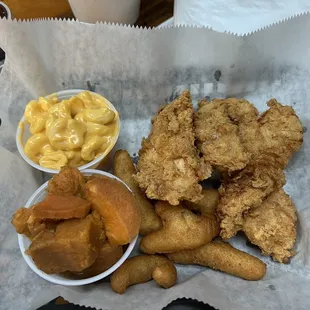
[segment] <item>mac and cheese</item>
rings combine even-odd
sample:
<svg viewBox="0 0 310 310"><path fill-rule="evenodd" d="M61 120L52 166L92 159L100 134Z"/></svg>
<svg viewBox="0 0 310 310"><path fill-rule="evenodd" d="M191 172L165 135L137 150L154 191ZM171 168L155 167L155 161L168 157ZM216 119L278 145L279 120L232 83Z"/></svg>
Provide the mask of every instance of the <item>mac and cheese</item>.
<svg viewBox="0 0 310 310"><path fill-rule="evenodd" d="M58 170L63 166L67 165L74 167L83 165L99 156L109 150L115 139L119 131L119 119L118 114L111 110L106 99L99 95L93 94L87 91L81 93L66 100L59 101L55 94L45 98L40 97L38 101L32 100L27 104L24 115L25 122L30 125L30 132L32 135L27 141L24 147L25 154L36 163L44 167Z"/></svg>

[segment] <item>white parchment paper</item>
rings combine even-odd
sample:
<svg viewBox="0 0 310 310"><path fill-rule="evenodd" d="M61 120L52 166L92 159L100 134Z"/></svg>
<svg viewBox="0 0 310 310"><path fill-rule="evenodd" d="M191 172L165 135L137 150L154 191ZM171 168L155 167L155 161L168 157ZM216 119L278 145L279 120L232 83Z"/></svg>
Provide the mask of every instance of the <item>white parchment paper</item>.
<svg viewBox="0 0 310 310"><path fill-rule="evenodd" d="M234 33L240 35L246 34L257 30L276 22L284 20L298 14L302 14L310 11L310 2L307 0L250 0L252 1L244 0L175 0L174 13L174 25L192 25L210 27L217 31Z"/></svg>
<svg viewBox="0 0 310 310"><path fill-rule="evenodd" d="M194 298L221 309L307 309L310 304L310 190L310 130L310 109L308 101L310 94L310 43L308 36L310 29L310 15L305 15L246 37L240 37L215 32L209 29L177 28L151 30L100 24L86 25L71 21L54 21L12 22L0 20L0 46L8 53L4 68L0 75L0 115L2 122L0 129L0 231L0 309L33 309L60 295L74 303L104 309L160 309L178 297ZM300 151L294 156L286 170L287 183L285 189L291 196L298 210L299 222L296 248L297 254L289 265L274 264L269 257L262 258L267 263L268 271L263 281L249 282L222 273L196 266L178 266L178 284L169 290L160 289L154 282L133 286L123 295L116 294L109 287L108 280L84 287L63 287L50 284L33 273L23 260L17 244L17 236L9 221L13 212L24 204L42 181L42 175L32 170L18 155L15 143L15 134L18 122L28 101L33 98L68 88L82 88L94 90L105 95L120 111L122 127L117 147L126 148L134 158L140 148L141 138L149 133L151 115L164 103L171 101L184 89L190 89L194 100L204 96L217 97L237 96L249 99L262 111L266 108L265 102L273 96L284 104L292 105L300 117L305 128L304 143ZM248 247L244 238L235 238L231 241L235 246L261 258L259 250Z"/></svg>

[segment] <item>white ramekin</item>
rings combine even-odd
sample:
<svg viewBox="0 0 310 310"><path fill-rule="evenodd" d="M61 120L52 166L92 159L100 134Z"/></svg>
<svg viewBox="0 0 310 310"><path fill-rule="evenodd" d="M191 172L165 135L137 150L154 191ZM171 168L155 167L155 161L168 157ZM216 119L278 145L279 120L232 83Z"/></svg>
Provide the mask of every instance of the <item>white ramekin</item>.
<svg viewBox="0 0 310 310"><path fill-rule="evenodd" d="M26 124L23 116L19 123L16 134L16 142L18 150L23 159L30 165L35 168L44 172L52 174L55 174L59 172L59 170L47 168L41 166L37 164L33 161L25 154L23 145L24 146L27 140L31 135L29 128L30 128L29 124ZM105 101L111 110L115 112L118 118L117 124L118 128L117 134L114 138L108 149L104 153L93 160L82 166L78 167L79 170L92 169L97 168L103 159L108 155L115 145L118 139L120 131L120 122L119 115L116 109L110 101L109 102L105 97ZM68 89L70 90L65 90L55 93L59 100L68 99L75 95L76 95L85 90L81 89ZM100 97L101 95L93 92L89 92Z"/></svg>
<svg viewBox="0 0 310 310"><path fill-rule="evenodd" d="M70 286L79 286L89 284L100 280L106 277L112 273L121 266L124 262L129 256L133 250L135 246L138 236L137 236L131 241L122 257L117 261L114 265L104 272L98 275L89 278L76 280L74 279L68 279L60 275L56 274L47 274L36 267L36 266L31 257L24 253L30 245L31 241L25 236L18 233L18 241L21 252L26 262L31 269L38 275L44 279L50 282L61 285ZM43 200L47 194L46 190L48 186L48 181L41 186L37 189L27 202L25 207L28 208L37 203ZM111 178L115 179L123 183L130 191L130 189L125 183L115 176L109 173L103 171L91 169L87 169L82 172L83 174L88 175L104 175Z"/></svg>

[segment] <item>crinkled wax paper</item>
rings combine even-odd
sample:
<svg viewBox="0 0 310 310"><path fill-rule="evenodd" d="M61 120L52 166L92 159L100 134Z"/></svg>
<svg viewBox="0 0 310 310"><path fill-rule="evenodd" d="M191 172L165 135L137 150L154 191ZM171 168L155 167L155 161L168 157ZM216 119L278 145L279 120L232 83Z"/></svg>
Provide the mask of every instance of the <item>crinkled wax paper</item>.
<svg viewBox="0 0 310 310"><path fill-rule="evenodd" d="M49 20L22 22L0 20L0 46L7 52L7 58L0 76L0 115L2 122L0 129L0 198L0 231L0 309L33 309L60 295L74 303L104 309L160 309L177 297L193 298L206 302L219 309L306 309L310 302L310 243L309 239L310 223L310 159L310 130L310 109L309 105L310 91L310 15L304 15L245 37L241 37L220 33L204 28L137 29L130 27L101 24L89 25L71 21L53 21ZM106 280L83 287L63 287L51 284L33 273L23 260L17 244L17 235L10 223L11 216L15 210L23 205L42 182L42 174L34 171L19 156L15 143L15 132L25 106L30 99L64 89L72 88L90 89L105 95L120 112L122 125L120 138L115 149L126 148L133 157L137 155L142 137L148 135L151 117L161 105L172 100L184 89L190 89L194 100L205 96L216 97L235 96L249 98L262 112L266 107L265 102L273 96L284 104L292 105L300 117L305 128L304 143L300 151L294 156L286 170L287 183L285 189L291 196L298 210L299 222L296 249L297 253L288 266L273 262L269 257L261 257L258 250L248 247L242 237L231 240L235 246L259 257L267 263L268 271L264 279L257 282L248 282L223 273L195 266L178 266L179 276L177 285L168 290L161 289L152 281L142 285L133 286L123 295L114 294Z"/></svg>

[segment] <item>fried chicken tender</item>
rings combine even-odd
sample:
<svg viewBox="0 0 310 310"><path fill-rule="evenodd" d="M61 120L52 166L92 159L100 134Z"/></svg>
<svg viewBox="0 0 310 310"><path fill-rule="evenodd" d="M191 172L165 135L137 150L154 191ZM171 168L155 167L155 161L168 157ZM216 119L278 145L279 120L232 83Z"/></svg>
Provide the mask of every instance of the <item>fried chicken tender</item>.
<svg viewBox="0 0 310 310"><path fill-rule="evenodd" d="M160 229L142 238L140 244L140 250L145 253L149 254L162 253L170 253L183 250L196 248L209 242L216 236L219 234L219 226L215 218L204 216L200 216L193 213L187 209L180 206L172 206L165 202L157 202L155 206L156 213L160 216L163 222L163 227Z"/></svg>
<svg viewBox="0 0 310 310"><path fill-rule="evenodd" d="M261 205L265 198L274 191L280 189L285 183L285 176L283 172L280 168L269 165L263 165L262 163L258 166L249 166L233 177L224 181L219 190L220 198L217 210L217 215L220 221L221 230L220 235L223 239L228 239L236 234L240 230L243 228L245 217L250 210Z"/></svg>
<svg viewBox="0 0 310 310"><path fill-rule="evenodd" d="M135 167L127 151L123 150L118 150L114 156L114 174L118 177L128 185L132 191L135 197L136 205L140 212L141 216L141 224L139 232L142 235L146 235L150 233L159 229L162 225L161 219L159 217L156 213L154 207L151 203L145 196L136 181L133 177L136 173Z"/></svg>
<svg viewBox="0 0 310 310"><path fill-rule="evenodd" d="M176 282L177 278L177 272L175 267L171 260L165 257L157 255L140 255L128 259L124 262L120 268L115 271L112 275L110 284L112 289L116 292L120 294L124 293L129 286L140 283L144 283L154 279L154 281L164 288L169 288L173 286Z"/></svg>
<svg viewBox="0 0 310 310"><path fill-rule="evenodd" d="M283 189L274 192L259 206L249 211L245 219L243 230L250 241L261 248L263 255L271 255L274 260L283 263L287 263L289 258L296 253L292 251L296 238L296 225L297 219L295 207L289 196L285 193Z"/></svg>
<svg viewBox="0 0 310 310"><path fill-rule="evenodd" d="M194 203L192 202L187 201L183 201L184 206L185 206L191 210L196 211L197 211L202 215L211 217L215 217L215 215L219 200L219 194L218 190L214 189L203 189L202 192L202 199L201 199Z"/></svg>
<svg viewBox="0 0 310 310"><path fill-rule="evenodd" d="M152 130L148 138L142 140L142 147L139 152L139 160L137 165L138 173L135 177L141 188L145 191L148 198L167 201L172 205L178 205L181 200L185 200L194 201L201 198L201 192L202 188L198 182L209 177L212 171L211 166L203 162L200 158L194 144L195 140L193 122L194 110L192 105L189 91L185 91L176 100L162 108L152 120Z"/></svg>
<svg viewBox="0 0 310 310"><path fill-rule="evenodd" d="M303 132L302 125L293 108L288 106L283 106L274 99L269 100L267 103L269 109L259 117L257 111L252 104L243 99L230 98L228 99L215 99L210 102L203 100L199 103L199 108L195 120L195 131L199 147L204 156L204 160L222 171L226 171L231 172L243 169L247 165L259 161L263 158L272 162L282 168L286 166L293 153L299 150L303 140Z"/></svg>
<svg viewBox="0 0 310 310"><path fill-rule="evenodd" d="M63 196L68 196L82 194L83 197L83 192L85 185L85 181L83 176L80 171L76 168L67 167L63 167L59 173L53 176L53 178L49 181L48 188L48 193L52 195Z"/></svg>
<svg viewBox="0 0 310 310"><path fill-rule="evenodd" d="M195 264L212 268L212 269L221 271L247 280L254 281L263 278L266 273L266 266L262 261L255 257L232 247L229 243L218 240L215 240L197 249L182 251L166 255L175 263L186 264Z"/></svg>
<svg viewBox="0 0 310 310"><path fill-rule="evenodd" d="M204 99L198 103L199 108L195 118L195 133L198 140L198 145L205 161L209 163L213 166L221 170L234 171L243 169L249 161L250 157L242 142L239 132L239 128L243 123L245 127L249 123L256 120L258 115L258 111L251 103L244 99L230 98L228 99L215 99L210 102Z"/></svg>
<svg viewBox="0 0 310 310"><path fill-rule="evenodd" d="M294 152L298 151L303 141L303 130L301 122L292 107L281 105L276 99L272 99L267 102L269 109L261 115L257 121L246 124L241 124L240 131L241 140L245 148L251 155L251 161L254 162L258 159L264 157L273 162L282 168L286 167Z"/></svg>

